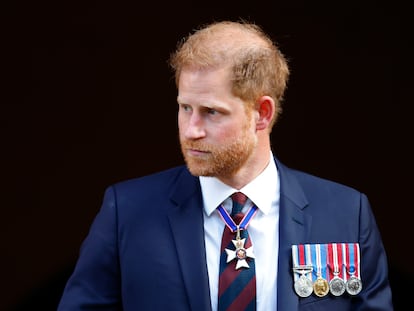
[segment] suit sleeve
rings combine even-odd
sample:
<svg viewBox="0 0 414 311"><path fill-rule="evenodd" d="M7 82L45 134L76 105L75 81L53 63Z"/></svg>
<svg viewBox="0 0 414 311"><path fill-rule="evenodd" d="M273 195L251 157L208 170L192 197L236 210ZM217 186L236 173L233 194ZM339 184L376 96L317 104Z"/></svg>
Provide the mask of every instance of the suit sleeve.
<svg viewBox="0 0 414 311"><path fill-rule="evenodd" d="M366 196L362 193L361 197L360 224L360 241L359 239L361 258L361 277L363 289L360 294L356 296L358 307L354 310L363 311L393 311L391 291L388 278L388 264L386 254L378 228L368 200Z"/></svg>
<svg viewBox="0 0 414 311"><path fill-rule="evenodd" d="M88 235L81 245L79 257L74 270L66 285L57 310L62 311L93 310L105 310L109 311L122 310L121 304L120 285L120 273L118 256L117 227L117 214L115 194L113 188L109 187L105 192L103 203L90 228Z"/></svg>

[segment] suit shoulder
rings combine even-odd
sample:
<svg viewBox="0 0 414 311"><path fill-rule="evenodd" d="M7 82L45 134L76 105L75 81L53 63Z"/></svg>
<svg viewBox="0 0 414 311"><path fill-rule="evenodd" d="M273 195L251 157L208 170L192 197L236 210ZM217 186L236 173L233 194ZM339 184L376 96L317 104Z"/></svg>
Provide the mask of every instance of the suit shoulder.
<svg viewBox="0 0 414 311"><path fill-rule="evenodd" d="M311 173L291 168L287 169L296 177L300 184L304 185L308 189L312 189L317 190L315 189L328 190L334 190L347 193L360 194L359 190L355 188L340 182L318 176Z"/></svg>

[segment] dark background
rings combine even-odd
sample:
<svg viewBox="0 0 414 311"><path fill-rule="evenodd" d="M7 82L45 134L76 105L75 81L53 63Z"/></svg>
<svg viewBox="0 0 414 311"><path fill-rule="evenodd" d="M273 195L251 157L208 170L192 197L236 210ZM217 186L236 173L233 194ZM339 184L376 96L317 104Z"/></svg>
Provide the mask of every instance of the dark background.
<svg viewBox="0 0 414 311"><path fill-rule="evenodd" d="M412 237L412 134L413 34L408 6L399 1L260 1L178 2L68 1L52 1L2 2L0 10L3 89L0 106L1 146L1 203L0 310L55 310L65 282L74 265L80 244L100 206L104 189L114 182L147 174L182 163L176 132L176 90L167 61L177 42L200 24L215 20L244 18L260 25L275 39L290 62L292 73L284 105L284 112L272 135L274 153L287 165L352 186L366 193L370 199L389 256L390 272L396 310L402 310L412 291Z"/></svg>

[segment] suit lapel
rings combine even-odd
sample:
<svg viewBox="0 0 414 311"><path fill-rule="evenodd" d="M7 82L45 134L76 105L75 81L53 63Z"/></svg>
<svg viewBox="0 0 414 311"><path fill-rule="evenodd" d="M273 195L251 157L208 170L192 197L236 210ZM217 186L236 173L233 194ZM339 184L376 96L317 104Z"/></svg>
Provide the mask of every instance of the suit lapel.
<svg viewBox="0 0 414 311"><path fill-rule="evenodd" d="M211 311L210 293L209 289L204 238L203 209L202 197L198 179L192 176L185 170L177 181L176 185L171 194L171 199L176 206L170 209L169 218L170 224L178 255L182 273L187 292L191 310Z"/></svg>
<svg viewBox="0 0 414 311"><path fill-rule="evenodd" d="M281 183L280 190L280 204L279 227L279 249L278 272L278 310L298 310L298 305L299 301L298 297L294 292L291 255L291 247L293 244L304 243L309 233L311 222L311 217L305 214L304 210L308 203L304 193L295 176L291 174L290 169L286 167L276 160Z"/></svg>

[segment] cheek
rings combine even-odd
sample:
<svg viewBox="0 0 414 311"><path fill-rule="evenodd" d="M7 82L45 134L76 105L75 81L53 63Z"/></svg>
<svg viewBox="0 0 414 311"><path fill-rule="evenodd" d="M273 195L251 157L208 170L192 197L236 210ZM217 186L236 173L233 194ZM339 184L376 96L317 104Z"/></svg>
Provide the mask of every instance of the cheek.
<svg viewBox="0 0 414 311"><path fill-rule="evenodd" d="M214 128L210 131L209 135L212 139L214 137L215 140L225 142L229 142L229 143L233 142L241 136L244 131L242 127L241 127L237 125L236 126L232 126L219 128L220 127Z"/></svg>

